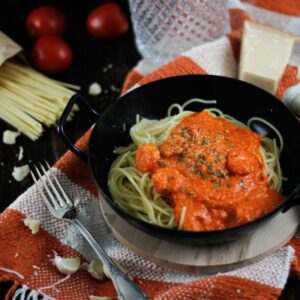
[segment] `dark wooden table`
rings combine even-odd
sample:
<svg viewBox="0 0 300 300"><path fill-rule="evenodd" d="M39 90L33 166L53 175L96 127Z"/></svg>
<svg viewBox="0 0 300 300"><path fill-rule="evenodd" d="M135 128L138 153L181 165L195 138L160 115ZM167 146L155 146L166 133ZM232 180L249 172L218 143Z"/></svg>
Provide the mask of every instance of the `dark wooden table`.
<svg viewBox="0 0 300 300"><path fill-rule="evenodd" d="M30 60L30 53L33 42L27 35L24 24L27 14L35 7L47 4L54 4L65 12L68 18L68 27L65 37L74 51L75 59L70 69L62 74L54 76L54 78L82 86L81 92L100 113L111 104L118 97L120 89L128 71L135 65L140 58L135 46L132 30L120 40L114 41L104 41L96 40L89 36L85 28L85 20L89 11L104 1L86 1L82 0L70 1L32 1L8 0L5 5L1 4L0 15L0 29L7 34L23 47L25 55ZM4 145L0 140L0 213L33 183L29 176L20 183L14 181L11 175L14 166L25 164L30 159L36 161L46 158L50 163L54 163L67 149L57 134L55 126L46 130L43 136L35 143L24 137L19 137L16 145ZM83 108L67 126L68 134L74 141L80 137L92 123L88 112ZM282 299L300 299L300 290L299 281L290 278L281 298ZM95 81L99 82L103 90L101 95L93 97L87 94L88 85ZM25 158L19 163L17 157L19 146L24 146ZM0 133L2 141L2 131L11 128L0 119ZM4 293L10 285L1 283L0 288L0 300ZM126 1L118 0L128 15L128 9ZM108 64L112 64L112 68L107 69Z"/></svg>

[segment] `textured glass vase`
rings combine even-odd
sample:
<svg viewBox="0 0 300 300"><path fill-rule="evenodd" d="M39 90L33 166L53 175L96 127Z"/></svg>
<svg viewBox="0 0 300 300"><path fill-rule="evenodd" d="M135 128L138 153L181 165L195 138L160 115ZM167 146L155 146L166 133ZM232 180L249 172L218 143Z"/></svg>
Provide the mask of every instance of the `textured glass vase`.
<svg viewBox="0 0 300 300"><path fill-rule="evenodd" d="M229 20L226 0L133 0L129 0L132 20L136 40L136 44L143 57L151 60L156 63L162 63L167 61L177 55L193 47L216 39L227 33L229 28Z"/></svg>

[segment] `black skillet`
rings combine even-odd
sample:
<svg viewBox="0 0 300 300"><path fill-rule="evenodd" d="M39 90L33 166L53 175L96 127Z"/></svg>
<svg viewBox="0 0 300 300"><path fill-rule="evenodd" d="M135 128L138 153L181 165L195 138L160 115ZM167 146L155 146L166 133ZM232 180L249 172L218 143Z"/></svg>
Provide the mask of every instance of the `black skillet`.
<svg viewBox="0 0 300 300"><path fill-rule="evenodd" d="M219 76L199 75L188 75L168 78L151 83L135 89L122 96L100 116L80 95L76 95L71 98L58 123L58 131L67 144L70 150L88 162L93 177L104 199L118 215L135 227L158 238L192 245L220 243L238 238L248 233L276 214L283 213L299 202L300 194L300 138L300 126L294 115L274 96L255 86L238 80ZM287 196L286 200L276 208L258 219L246 224L237 227L216 231L194 232L163 228L139 220L131 216L118 207L111 197L107 185L107 175L111 164L115 158L113 151L116 146L127 145L131 142L129 135L129 129L135 122L137 114L150 119L159 119L165 117L169 106L174 102L182 103L192 98L216 99L218 103L214 106L244 122L254 116L260 117L272 123L283 135L284 147L280 160L284 176L289 179L283 183L283 194ZM90 110L93 115L98 118L92 132L89 143L88 153L83 153L73 145L64 132L64 126L66 119L74 104L83 102ZM258 122L252 123L252 129L264 134L277 138L273 131L265 125ZM197 112L211 106L202 104L194 104L187 108Z"/></svg>

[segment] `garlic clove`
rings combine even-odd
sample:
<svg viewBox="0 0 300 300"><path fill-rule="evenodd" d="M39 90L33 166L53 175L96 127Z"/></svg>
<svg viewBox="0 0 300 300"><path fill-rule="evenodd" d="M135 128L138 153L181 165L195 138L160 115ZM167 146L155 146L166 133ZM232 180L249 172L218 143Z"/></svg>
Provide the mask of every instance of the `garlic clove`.
<svg viewBox="0 0 300 300"><path fill-rule="evenodd" d="M123 273L128 273L128 270L120 264L120 262L113 258L111 258L112 260L119 268ZM109 271L105 265L103 265L103 271L106 277L110 278L111 280L111 277Z"/></svg>
<svg viewBox="0 0 300 300"><path fill-rule="evenodd" d="M300 116L300 91L299 94L297 94L291 103L291 108L296 115L299 116Z"/></svg>
<svg viewBox="0 0 300 300"><path fill-rule="evenodd" d="M29 217L26 217L23 221L24 225L28 227L31 230L32 234L36 234L39 230L40 226L40 221L38 220L33 219Z"/></svg>
<svg viewBox="0 0 300 300"><path fill-rule="evenodd" d="M88 264L87 270L92 277L100 281L104 280L104 276L103 265L102 261L97 259L98 260L92 260L89 265Z"/></svg>
<svg viewBox="0 0 300 300"><path fill-rule="evenodd" d="M283 103L290 109L298 116L300 116L300 83L297 84L288 88L285 92L283 96Z"/></svg>
<svg viewBox="0 0 300 300"><path fill-rule="evenodd" d="M53 260L54 264L57 268L62 274L70 275L75 273L79 270L80 264L80 259L79 257L71 258L63 258L57 255L56 255Z"/></svg>
<svg viewBox="0 0 300 300"><path fill-rule="evenodd" d="M286 105L287 104L296 97L296 95L300 93L300 83L297 84L288 88L284 93L283 97L283 101Z"/></svg>

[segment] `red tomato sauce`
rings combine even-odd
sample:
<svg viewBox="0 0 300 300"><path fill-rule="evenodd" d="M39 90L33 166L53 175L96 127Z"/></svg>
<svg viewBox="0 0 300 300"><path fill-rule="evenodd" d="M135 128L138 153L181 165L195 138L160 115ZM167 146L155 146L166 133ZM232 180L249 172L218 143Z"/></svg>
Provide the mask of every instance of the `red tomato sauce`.
<svg viewBox="0 0 300 300"><path fill-rule="evenodd" d="M185 217L181 229L195 231L220 230L242 224L253 220L273 209L283 200L283 196L269 188L267 178L264 172L265 167L260 150L261 136L247 128L241 128L227 120L212 116L206 109L201 112L194 113L186 118L173 129L168 139L159 147L155 144L145 144L139 145L136 157L137 169L144 173L150 172L155 188L173 207L176 221L179 225L182 208L186 207Z"/></svg>

